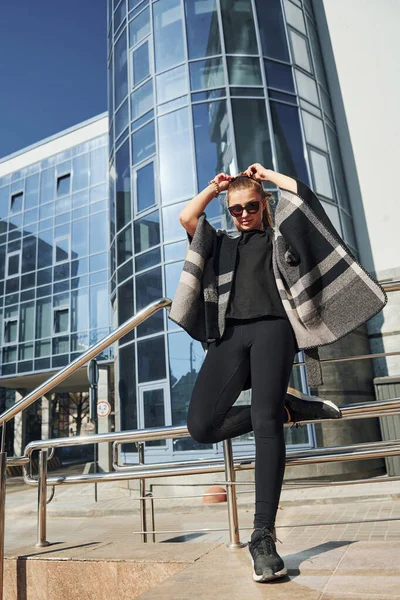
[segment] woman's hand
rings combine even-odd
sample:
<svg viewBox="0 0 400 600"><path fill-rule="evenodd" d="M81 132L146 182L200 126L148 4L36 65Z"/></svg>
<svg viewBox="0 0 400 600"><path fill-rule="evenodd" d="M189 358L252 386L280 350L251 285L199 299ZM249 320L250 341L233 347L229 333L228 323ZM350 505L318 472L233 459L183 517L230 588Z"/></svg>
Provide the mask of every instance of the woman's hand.
<svg viewBox="0 0 400 600"><path fill-rule="evenodd" d="M220 173L213 178L217 183L218 184L221 191L225 191L228 187L230 182L233 178L233 177L225 173Z"/></svg>
<svg viewBox="0 0 400 600"><path fill-rule="evenodd" d="M255 163L248 167L248 168L244 173L249 177L251 177L255 179L264 180L268 180L268 173L269 171L263 167L260 163Z"/></svg>

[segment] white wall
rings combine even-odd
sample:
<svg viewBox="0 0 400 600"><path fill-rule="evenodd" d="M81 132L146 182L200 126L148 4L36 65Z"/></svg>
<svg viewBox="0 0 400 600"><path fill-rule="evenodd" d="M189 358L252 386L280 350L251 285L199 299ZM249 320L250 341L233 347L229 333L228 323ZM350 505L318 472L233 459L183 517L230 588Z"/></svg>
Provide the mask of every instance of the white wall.
<svg viewBox="0 0 400 600"><path fill-rule="evenodd" d="M362 262L367 269L381 277L385 271L392 270L400 276L400 112L400 0L314 0L314 8L333 101L339 136L349 188L357 236Z"/></svg>

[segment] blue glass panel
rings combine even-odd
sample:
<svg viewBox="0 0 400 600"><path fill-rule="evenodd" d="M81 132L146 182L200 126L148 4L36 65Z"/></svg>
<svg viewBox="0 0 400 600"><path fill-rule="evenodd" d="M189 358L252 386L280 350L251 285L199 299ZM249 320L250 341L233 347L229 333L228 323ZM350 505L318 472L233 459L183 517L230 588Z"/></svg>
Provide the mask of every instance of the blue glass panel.
<svg viewBox="0 0 400 600"><path fill-rule="evenodd" d="M184 238L187 239L186 232L182 226L179 220L179 215L184 206L185 206L186 202L182 202L184 203L175 204L167 208L163 208L162 212L163 226L163 234L164 242L182 239Z"/></svg>
<svg viewBox="0 0 400 600"><path fill-rule="evenodd" d="M71 292L71 331L86 331L89 327L89 288L85 288L75 291Z"/></svg>
<svg viewBox="0 0 400 600"><path fill-rule="evenodd" d="M174 297L180 276L181 276L183 264L184 261L171 263L165 266L165 274L166 296L172 299Z"/></svg>
<svg viewBox="0 0 400 600"><path fill-rule="evenodd" d="M277 155L279 171L289 176L308 182L307 170L304 155L304 151L301 131L299 117L299 112L297 108L274 102L270 102L271 114L273 124L275 144Z"/></svg>
<svg viewBox="0 0 400 600"><path fill-rule="evenodd" d="M118 288L117 296L118 300L118 324L120 325L133 316L134 312L133 297L133 280L131 279ZM124 336L121 341L121 343L126 343L130 341L134 336L134 331L127 335L129 336Z"/></svg>
<svg viewBox="0 0 400 600"><path fill-rule="evenodd" d="M190 82L191 90L196 90L214 88L225 85L225 79L222 58L213 58L211 59L203 60L190 63Z"/></svg>
<svg viewBox="0 0 400 600"><path fill-rule="evenodd" d="M90 286L102 283L108 282L108 272L106 271L99 271L95 273L90 275Z"/></svg>
<svg viewBox="0 0 400 600"><path fill-rule="evenodd" d="M230 85L235 85L239 86L244 85L253 86L262 85L262 82L260 66L260 62L258 58L250 57L237 57L227 57L228 75Z"/></svg>
<svg viewBox="0 0 400 600"><path fill-rule="evenodd" d="M104 146L93 150L90 153L90 185L93 186L101 183L106 181L107 177L108 169L108 163L107 148L108 147Z"/></svg>
<svg viewBox="0 0 400 600"><path fill-rule="evenodd" d="M136 272L142 271L158 264L161 262L161 251L159 247L140 255L135 258L135 268Z"/></svg>
<svg viewBox="0 0 400 600"><path fill-rule="evenodd" d="M57 197L64 196L70 193L71 183L71 178L69 174L68 175L64 175L60 177L58 177L57 182Z"/></svg>
<svg viewBox="0 0 400 600"><path fill-rule="evenodd" d="M54 200L55 196L55 172L54 168L51 168L41 172L40 198L40 205L50 201Z"/></svg>
<svg viewBox="0 0 400 600"><path fill-rule="evenodd" d="M90 204L98 203L101 200L106 200L107 198L107 184L103 183L103 184L93 187L90 190Z"/></svg>
<svg viewBox="0 0 400 600"><path fill-rule="evenodd" d="M139 382L144 382L160 380L166 378L165 350L164 337L160 336L152 339L140 341L137 345L138 351L138 378Z"/></svg>
<svg viewBox="0 0 400 600"><path fill-rule="evenodd" d="M32 236L30 237L26 237L23 239L22 258L22 272L25 273L36 269L36 261L37 239Z"/></svg>
<svg viewBox="0 0 400 600"><path fill-rule="evenodd" d="M119 5L114 14L114 33L116 32L122 23L126 16L127 9L126 6L126 0L122 0Z"/></svg>
<svg viewBox="0 0 400 600"><path fill-rule="evenodd" d="M132 74L133 84L134 88L136 86L150 75L149 44L147 40L132 53L132 62L133 72Z"/></svg>
<svg viewBox="0 0 400 600"><path fill-rule="evenodd" d="M185 108L158 118L159 134L160 175L162 204L167 204L192 197L195 193L194 178L194 168L189 126L189 113L187 108ZM176 177L176 170L178 164L180 172L186 175L183 177Z"/></svg>
<svg viewBox="0 0 400 600"><path fill-rule="evenodd" d="M108 288L108 284L101 284L90 288L90 329L96 329L110 326L109 325L109 310L110 306Z"/></svg>
<svg viewBox="0 0 400 600"><path fill-rule="evenodd" d="M83 154L73 159L73 172L72 191L74 192L82 189L88 187L89 183L89 158L88 154Z"/></svg>
<svg viewBox="0 0 400 600"><path fill-rule="evenodd" d="M126 100L118 110L115 116L115 136L117 139L124 130L127 127L129 119L129 111L128 100Z"/></svg>
<svg viewBox="0 0 400 600"><path fill-rule="evenodd" d="M269 98L272 100L277 100L291 104L297 106L297 97L294 95L292 95L280 92L277 92L273 90L269 90Z"/></svg>
<svg viewBox="0 0 400 600"><path fill-rule="evenodd" d="M120 233L117 237L117 265L124 263L128 258L132 257L133 252L132 245L132 233L131 226L129 226Z"/></svg>
<svg viewBox="0 0 400 600"><path fill-rule="evenodd" d="M261 41L262 51L265 56L289 62L290 61L286 35L284 22L282 13L281 0L268 0L268 10L265 9L265 0L255 0L258 18L258 22Z"/></svg>
<svg viewBox="0 0 400 600"><path fill-rule="evenodd" d="M10 189L9 185L5 187L1 188L0 189L0 218L6 218L9 213L10 190Z"/></svg>
<svg viewBox="0 0 400 600"><path fill-rule="evenodd" d="M150 80L144 84L134 92L131 95L131 115L132 121L136 119L141 115L147 112L153 108L153 82Z"/></svg>
<svg viewBox="0 0 400 600"><path fill-rule="evenodd" d="M39 174L35 174L27 178L25 184L25 209L36 207L38 205L39 193Z"/></svg>
<svg viewBox="0 0 400 600"><path fill-rule="evenodd" d="M78 193L72 195L72 207L74 210L73 214L73 218L77 218L75 210L76 209L87 206L89 203L89 192L90 191L86 190Z"/></svg>
<svg viewBox="0 0 400 600"><path fill-rule="evenodd" d="M294 83L293 79L292 68L286 65L272 61L264 60L267 83L268 86L279 89L289 92L295 93Z"/></svg>
<svg viewBox="0 0 400 600"><path fill-rule="evenodd" d="M134 165L141 161L142 161L149 157L155 153L155 128L154 121L152 121L137 131L132 136L132 164Z"/></svg>
<svg viewBox="0 0 400 600"><path fill-rule="evenodd" d="M187 241L181 241L175 243L164 245L164 259L167 263L167 261L172 261L184 259L187 248Z"/></svg>
<svg viewBox="0 0 400 600"><path fill-rule="evenodd" d="M84 256L88 254L88 243L89 223L87 218L72 222L71 228L72 230L71 256L72 260L78 257Z"/></svg>
<svg viewBox="0 0 400 600"><path fill-rule="evenodd" d="M220 0L225 43L225 50L227 54L258 54L253 13L251 0L242 0L239 2L232 2L232 0Z"/></svg>
<svg viewBox="0 0 400 600"><path fill-rule="evenodd" d="M100 270L107 269L108 263L108 253L106 252L104 253L98 254L91 256L90 257L89 262L89 266L90 272L98 271Z"/></svg>
<svg viewBox="0 0 400 600"><path fill-rule="evenodd" d="M135 345L132 344L119 350L118 356L119 360L119 371L118 392L119 398L124 400L120 402L120 408L121 430L137 429L137 425L136 379L135 371L132 367L135 363ZM128 446L123 446L123 450L132 449ZM132 451L136 447L133 443Z"/></svg>
<svg viewBox="0 0 400 600"><path fill-rule="evenodd" d="M232 161L231 136L227 111L226 100L193 105L193 114L195 143L197 162L197 169L198 189L202 190L208 185L208 181L216 174L222 172L229 172Z"/></svg>
<svg viewBox="0 0 400 600"><path fill-rule="evenodd" d="M130 169L129 146L129 141L126 141L116 153L116 208L117 230L121 229L124 225L130 221L131 217L131 176Z"/></svg>
<svg viewBox="0 0 400 600"><path fill-rule="evenodd" d="M264 165L272 165L272 155L268 128L264 125L267 121L265 101L256 99L232 99L232 109L239 171L245 170L248 166L254 162L254 157L257 157L257 161ZM247 132L252 131L251 137Z"/></svg>
<svg viewBox="0 0 400 600"><path fill-rule="evenodd" d="M126 30L125 28L115 47L115 107L118 107L127 94L128 90L127 67L127 37Z"/></svg>
<svg viewBox="0 0 400 600"><path fill-rule="evenodd" d="M155 211L135 221L134 226L134 241L135 253L143 252L160 243L159 211Z"/></svg>
<svg viewBox="0 0 400 600"><path fill-rule="evenodd" d="M182 65L157 76L156 80L157 102L158 104L163 103L183 95L188 91L188 87L186 70L186 66Z"/></svg>
<svg viewBox="0 0 400 600"><path fill-rule="evenodd" d="M49 222L49 217L54 215L54 203L52 202L47 204L39 207L39 220ZM53 220L50 220L50 224L52 224ZM15 220L13 217L13 221L15 222Z"/></svg>
<svg viewBox="0 0 400 600"><path fill-rule="evenodd" d="M145 8L136 18L130 22L129 27L129 41L130 47L134 46L147 36L150 32L150 13L149 8Z"/></svg>
<svg viewBox="0 0 400 600"><path fill-rule="evenodd" d="M159 116L167 113L187 105L188 103L188 97L189 96L185 95L180 98L173 100L158 106L157 111L157 113Z"/></svg>
<svg viewBox="0 0 400 600"><path fill-rule="evenodd" d="M89 262L87 258L76 260L75 260L71 262L71 272L72 276L80 276L84 275L88 273L89 267Z"/></svg>
<svg viewBox="0 0 400 600"><path fill-rule="evenodd" d="M152 162L142 168L137 170L136 175L136 192L137 208L138 212L146 209L152 206L156 203L154 181L154 163Z"/></svg>
<svg viewBox="0 0 400 600"><path fill-rule="evenodd" d="M11 213L19 212L22 210L23 202L23 192L19 192L11 195L11 205L10 207Z"/></svg>
<svg viewBox="0 0 400 600"><path fill-rule="evenodd" d="M185 0L186 25L189 59L199 58L212 55L216 55L221 53L221 47L216 4L216 0L212 0L205 3L204 0Z"/></svg>
<svg viewBox="0 0 400 600"><path fill-rule="evenodd" d="M264 88L241 87L240 88L232 87L230 89L231 96L242 97L264 97Z"/></svg>
<svg viewBox="0 0 400 600"><path fill-rule="evenodd" d="M114 55L115 54L111 53L110 60L108 66L108 111L109 115L113 115L114 111ZM112 145L110 143L110 148Z"/></svg>
<svg viewBox="0 0 400 600"><path fill-rule="evenodd" d="M181 4L179 0L162 0L153 4L153 21L155 52L155 63L157 72L163 71L185 61L182 22Z"/></svg>
<svg viewBox="0 0 400 600"><path fill-rule="evenodd" d="M90 242L89 250L91 254L107 250L108 246L108 221L106 217L105 213L100 213L90 216L90 234L89 238Z"/></svg>
<svg viewBox="0 0 400 600"><path fill-rule="evenodd" d="M133 272L133 262L131 259L119 268L117 272L118 284L119 284L123 281L132 276Z"/></svg>

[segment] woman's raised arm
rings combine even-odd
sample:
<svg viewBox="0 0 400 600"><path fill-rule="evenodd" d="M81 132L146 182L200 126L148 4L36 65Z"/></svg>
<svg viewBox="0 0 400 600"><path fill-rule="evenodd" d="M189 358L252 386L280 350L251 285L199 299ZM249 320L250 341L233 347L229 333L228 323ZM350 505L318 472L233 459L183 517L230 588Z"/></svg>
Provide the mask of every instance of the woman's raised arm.
<svg viewBox="0 0 400 600"><path fill-rule="evenodd" d="M265 169L262 165L258 163L254 163L253 165L249 166L245 173L249 176L255 178L272 182L275 185L280 188L283 188L292 191L293 193L297 193L297 181L290 177L274 171L269 169Z"/></svg>
<svg viewBox="0 0 400 600"><path fill-rule="evenodd" d="M220 173L213 179L218 184L211 183L196 196L185 205L179 216L180 222L189 235L193 236L196 229L199 216L203 213L206 207L217 194L217 185L220 191L226 190L232 178L231 176L224 173Z"/></svg>

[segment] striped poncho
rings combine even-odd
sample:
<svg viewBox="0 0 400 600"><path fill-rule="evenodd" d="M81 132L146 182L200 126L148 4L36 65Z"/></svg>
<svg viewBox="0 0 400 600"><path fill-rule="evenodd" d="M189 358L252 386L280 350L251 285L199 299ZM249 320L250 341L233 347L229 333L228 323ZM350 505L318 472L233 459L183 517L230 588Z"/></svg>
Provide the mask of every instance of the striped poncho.
<svg viewBox="0 0 400 600"><path fill-rule="evenodd" d="M275 212L272 244L274 277L283 305L293 329L299 350L304 350L307 381L310 387L322 385L323 380L317 347L333 343L348 334L382 310L387 302L387 297L383 289L357 261L335 229L315 194L303 183L297 179L298 194L282 189ZM211 342L222 337L225 327L225 315L227 310L235 267L237 250L240 234L230 234L212 227L203 213L200 217L193 238L189 238L190 242L179 283L171 307L170 318L188 332L191 337L202 342Z"/></svg>

